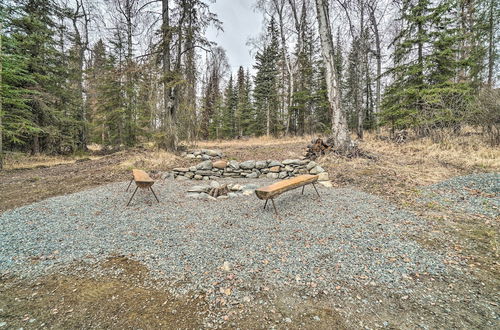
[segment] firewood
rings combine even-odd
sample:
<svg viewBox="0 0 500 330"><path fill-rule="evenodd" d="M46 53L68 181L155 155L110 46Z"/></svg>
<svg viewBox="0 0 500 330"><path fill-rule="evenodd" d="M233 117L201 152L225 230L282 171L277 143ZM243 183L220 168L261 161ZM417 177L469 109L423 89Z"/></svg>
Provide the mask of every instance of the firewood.
<svg viewBox="0 0 500 330"><path fill-rule="evenodd" d="M229 193L229 189L227 185L228 184L225 184L221 186L216 188L211 188L208 193L211 196L217 198L217 197L226 195Z"/></svg>

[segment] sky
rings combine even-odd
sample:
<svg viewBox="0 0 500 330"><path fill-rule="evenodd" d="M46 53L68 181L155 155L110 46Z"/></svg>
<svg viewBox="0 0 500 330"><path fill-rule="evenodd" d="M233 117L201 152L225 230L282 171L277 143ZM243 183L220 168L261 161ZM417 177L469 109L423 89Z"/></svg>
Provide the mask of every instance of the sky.
<svg viewBox="0 0 500 330"><path fill-rule="evenodd" d="M250 47L246 45L249 38L258 36L261 29L262 15L254 10L254 6L255 0L218 0L210 5L211 11L217 14L219 19L223 22L223 27L224 31L218 31L211 27L207 33L207 37L211 40L216 42L226 50L230 66L232 72L236 71L240 65L246 68L251 68L254 62L254 56L250 54Z"/></svg>

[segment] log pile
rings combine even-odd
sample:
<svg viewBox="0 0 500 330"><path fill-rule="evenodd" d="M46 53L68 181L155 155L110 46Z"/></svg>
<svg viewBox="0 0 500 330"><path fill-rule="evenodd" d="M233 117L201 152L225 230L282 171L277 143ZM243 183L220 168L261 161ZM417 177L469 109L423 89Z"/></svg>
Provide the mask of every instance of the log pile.
<svg viewBox="0 0 500 330"><path fill-rule="evenodd" d="M314 160L323 155L329 151L332 150L333 146L333 142L330 138L326 141L320 138L316 138L311 141L311 142L312 143L307 146L306 155L305 154L306 159Z"/></svg>
<svg viewBox="0 0 500 330"><path fill-rule="evenodd" d="M214 187L209 190L208 194L213 197L216 198L220 196L226 196L230 191L230 190L227 184L225 184L218 187Z"/></svg>
<svg viewBox="0 0 500 330"><path fill-rule="evenodd" d="M315 138L311 142L307 147L305 158L311 160L315 160L319 157L328 153L334 153L339 156L349 158L355 158L360 157L370 159L376 159L376 156L360 149L357 145L355 141L351 141L350 147L345 150L339 150L335 148L334 143L332 138L328 138L326 141L320 138Z"/></svg>

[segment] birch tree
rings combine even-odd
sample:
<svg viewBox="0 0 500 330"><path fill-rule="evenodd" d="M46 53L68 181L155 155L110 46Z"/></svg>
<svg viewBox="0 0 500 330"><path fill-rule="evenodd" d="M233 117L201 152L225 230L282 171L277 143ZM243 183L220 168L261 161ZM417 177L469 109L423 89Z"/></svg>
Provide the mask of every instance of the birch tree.
<svg viewBox="0 0 500 330"><path fill-rule="evenodd" d="M329 17L328 0L315 0L316 4L317 17L318 21L318 27L320 38L322 56L326 71L327 92L332 114L332 120L331 125L335 147L342 152L347 152L350 147L351 143L348 129L346 111L341 108L338 77L335 66L334 50Z"/></svg>

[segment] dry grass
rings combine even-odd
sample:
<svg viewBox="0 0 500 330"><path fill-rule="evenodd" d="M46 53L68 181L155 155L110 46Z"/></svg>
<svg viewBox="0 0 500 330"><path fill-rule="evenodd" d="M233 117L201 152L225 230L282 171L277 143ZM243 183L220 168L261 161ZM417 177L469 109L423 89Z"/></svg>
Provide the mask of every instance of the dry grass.
<svg viewBox="0 0 500 330"><path fill-rule="evenodd" d="M134 153L128 157L118 165L118 168L126 170L130 170L134 168L139 168L150 171L165 171L177 167L186 162L186 160L172 153L164 151L141 151Z"/></svg>
<svg viewBox="0 0 500 330"><path fill-rule="evenodd" d="M364 140L359 143L360 148L376 155L377 160L372 160L360 158L348 159L331 155L323 157L319 161L330 173L337 185L351 184L356 185L368 191L384 195L407 194L413 192L414 188L435 183L459 175L463 175L478 172L500 172L500 149L491 147L476 135L451 137L440 143L435 143L428 139L415 139L402 144L396 144L390 141L377 139L374 134L367 134Z"/></svg>
<svg viewBox="0 0 500 330"><path fill-rule="evenodd" d="M57 165L74 163L76 160L86 158L93 160L98 159L99 157L77 156L79 157L71 156L57 156L41 155L33 156L28 154L22 153L7 153L5 158L4 169L7 170L28 169L35 168L48 167L57 166Z"/></svg>

